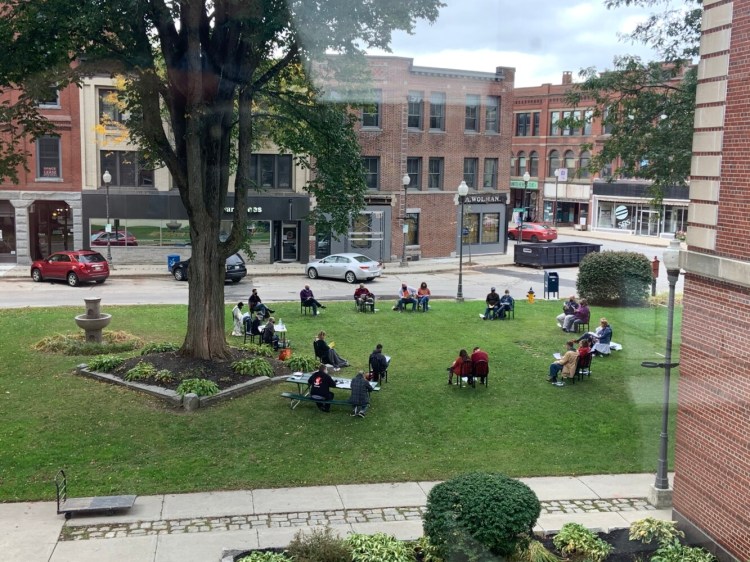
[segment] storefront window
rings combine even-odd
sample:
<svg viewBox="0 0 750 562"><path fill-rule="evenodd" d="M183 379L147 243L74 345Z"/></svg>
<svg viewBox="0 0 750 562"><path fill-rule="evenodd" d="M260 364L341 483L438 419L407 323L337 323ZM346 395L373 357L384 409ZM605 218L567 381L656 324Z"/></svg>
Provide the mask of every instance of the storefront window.
<svg viewBox="0 0 750 562"><path fill-rule="evenodd" d="M477 244L479 241L479 233L480 215L477 213L467 213L464 217L464 227L463 244Z"/></svg>
<svg viewBox="0 0 750 562"><path fill-rule="evenodd" d="M4 258L15 259L16 249L15 224L15 214L14 207L7 201L0 201L0 262Z"/></svg>
<svg viewBox="0 0 750 562"><path fill-rule="evenodd" d="M636 206L614 202L601 202L599 206L598 228L615 228L625 230L632 230L635 228L636 210Z"/></svg>
<svg viewBox="0 0 750 562"><path fill-rule="evenodd" d="M499 213L485 213L482 218L482 225L481 242L484 244L490 244L499 242L499 229L500 217Z"/></svg>

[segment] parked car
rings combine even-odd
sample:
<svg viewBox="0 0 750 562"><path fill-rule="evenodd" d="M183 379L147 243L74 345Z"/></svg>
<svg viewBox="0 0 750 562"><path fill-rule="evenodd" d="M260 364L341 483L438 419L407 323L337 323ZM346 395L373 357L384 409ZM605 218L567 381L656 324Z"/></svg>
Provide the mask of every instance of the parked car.
<svg viewBox="0 0 750 562"><path fill-rule="evenodd" d="M522 226L522 240L525 241L537 242L542 241L552 241L557 239L557 233L556 229L543 224L533 223L524 223ZM513 225L508 228L508 237L511 239L518 239L518 225Z"/></svg>
<svg viewBox="0 0 750 562"><path fill-rule="evenodd" d="M380 276L382 272L382 263L374 260L364 255L355 253L342 253L340 254L334 254L318 260L310 261L306 266L305 272L310 279L314 279L318 277L325 277L343 279L350 283L354 283L360 281L368 281Z"/></svg>
<svg viewBox="0 0 750 562"><path fill-rule="evenodd" d="M99 252L88 250L79 250L77 251L62 251L53 253L45 259L34 261L31 266L31 277L33 281L38 282L45 280L65 280L71 286L76 286L81 282L89 282L102 283L109 277L109 267L107 261Z"/></svg>
<svg viewBox="0 0 750 562"><path fill-rule="evenodd" d="M244 260L239 254L235 254L228 257L225 264L225 280L233 283L237 283L248 274ZM177 281L187 281L190 259L189 257L187 260L179 261L172 266L172 274Z"/></svg>
<svg viewBox="0 0 750 562"><path fill-rule="evenodd" d="M91 246L106 246L109 239L109 246L138 246L137 239L129 232L121 231L108 233L104 231L100 231L91 236Z"/></svg>

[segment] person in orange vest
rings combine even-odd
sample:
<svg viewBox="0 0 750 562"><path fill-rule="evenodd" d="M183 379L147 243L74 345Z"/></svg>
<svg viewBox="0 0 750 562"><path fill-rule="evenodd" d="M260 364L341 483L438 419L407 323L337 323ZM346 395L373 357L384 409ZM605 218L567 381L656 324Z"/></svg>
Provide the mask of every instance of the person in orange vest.
<svg viewBox="0 0 750 562"><path fill-rule="evenodd" d="M401 313L404 309L406 304L412 304L412 311L415 311L418 301L416 288L408 286L406 283L402 283L401 287L398 293L398 300L392 310L397 310Z"/></svg>

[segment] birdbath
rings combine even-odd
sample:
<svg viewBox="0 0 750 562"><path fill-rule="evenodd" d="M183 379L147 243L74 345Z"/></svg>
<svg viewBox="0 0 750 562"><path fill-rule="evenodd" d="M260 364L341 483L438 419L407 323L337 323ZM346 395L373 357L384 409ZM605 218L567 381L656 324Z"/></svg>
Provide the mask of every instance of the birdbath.
<svg viewBox="0 0 750 562"><path fill-rule="evenodd" d="M102 331L111 322L111 314L100 313L100 304L101 298L84 299L86 306L86 314L78 315L75 317L75 321L78 326L85 331L85 338L86 342L98 343L102 343Z"/></svg>

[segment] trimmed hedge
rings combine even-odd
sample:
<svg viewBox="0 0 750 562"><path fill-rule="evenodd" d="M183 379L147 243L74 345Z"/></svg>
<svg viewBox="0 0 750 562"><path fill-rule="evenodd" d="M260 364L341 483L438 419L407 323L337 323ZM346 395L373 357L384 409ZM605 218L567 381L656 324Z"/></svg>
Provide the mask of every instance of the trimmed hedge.
<svg viewBox="0 0 750 562"><path fill-rule="evenodd" d="M587 254L580 263L577 281L577 290L579 295L588 300L589 304L602 305L641 306L647 301L652 278L651 263L645 255L634 252L619 252L607 251L599 253L595 252Z"/></svg>
<svg viewBox="0 0 750 562"><path fill-rule="evenodd" d="M428 496L426 512L424 518L424 532L443 559L454 561L478 561L493 560L513 554L518 544L528 541L541 510L539 500L531 489L521 482L497 473L474 472L461 475L435 486Z"/></svg>

